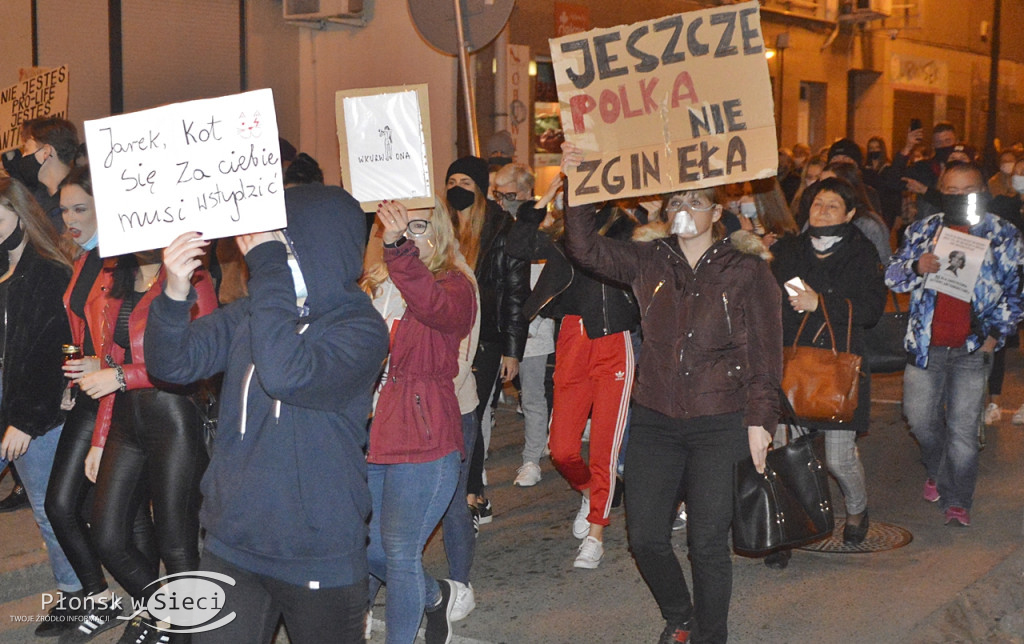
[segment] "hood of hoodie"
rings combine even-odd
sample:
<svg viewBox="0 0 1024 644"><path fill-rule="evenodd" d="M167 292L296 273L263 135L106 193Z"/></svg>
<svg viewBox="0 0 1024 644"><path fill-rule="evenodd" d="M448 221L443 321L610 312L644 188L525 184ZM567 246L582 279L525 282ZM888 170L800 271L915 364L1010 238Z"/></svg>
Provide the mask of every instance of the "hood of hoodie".
<svg viewBox="0 0 1024 644"><path fill-rule="evenodd" d="M306 285L308 294L305 303L309 310L309 319L315 319L328 312L353 302L363 300L363 294L356 284L362 270L366 221L358 202L346 191L339 187L320 184L308 184L287 188L284 193L287 216L287 232Z"/></svg>

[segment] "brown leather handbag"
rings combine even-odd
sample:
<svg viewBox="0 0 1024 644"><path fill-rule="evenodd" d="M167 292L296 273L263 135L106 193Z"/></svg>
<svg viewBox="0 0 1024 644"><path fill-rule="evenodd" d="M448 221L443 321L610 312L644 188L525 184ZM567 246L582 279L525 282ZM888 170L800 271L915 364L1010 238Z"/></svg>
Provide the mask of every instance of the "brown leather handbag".
<svg viewBox="0 0 1024 644"><path fill-rule="evenodd" d="M782 389L798 417L809 420L839 422L848 422L852 420L858 403L859 378L862 357L849 352L852 328L852 304L848 299L848 318L846 352L840 352L837 348L834 333L823 298L818 298L831 343L831 349L797 345L811 312L806 312L792 346L784 349L784 365Z"/></svg>

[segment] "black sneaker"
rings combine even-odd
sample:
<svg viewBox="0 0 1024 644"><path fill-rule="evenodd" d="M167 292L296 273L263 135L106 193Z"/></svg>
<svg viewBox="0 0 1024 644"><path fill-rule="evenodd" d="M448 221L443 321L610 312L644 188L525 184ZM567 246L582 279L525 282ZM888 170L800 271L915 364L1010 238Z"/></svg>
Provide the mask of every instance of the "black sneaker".
<svg viewBox="0 0 1024 644"><path fill-rule="evenodd" d="M141 617L136 617L129 622L120 638L118 639L117 644L169 644L170 640L170 634L159 630L152 624Z"/></svg>
<svg viewBox="0 0 1024 644"><path fill-rule="evenodd" d="M437 605L426 611L426 619L425 638L426 644L450 644L452 637L452 624L451 615L455 600L455 592L453 583L448 579L437 580L440 586L441 600Z"/></svg>
<svg viewBox="0 0 1024 644"><path fill-rule="evenodd" d="M668 623L662 633L657 644L680 644L688 642L691 633L692 625L692 620L681 624L677 623Z"/></svg>
<svg viewBox="0 0 1024 644"><path fill-rule="evenodd" d="M482 503L477 502L477 509L479 517L479 525L487 524L493 522L493 509L489 498Z"/></svg>
<svg viewBox="0 0 1024 644"><path fill-rule="evenodd" d="M474 504L470 504L472 505L468 505L469 511L471 515L474 537L477 537L479 533L480 521L480 515L478 507Z"/></svg>
<svg viewBox="0 0 1024 644"><path fill-rule="evenodd" d="M14 486L9 495L0 501L0 513L10 512L24 508L29 507L29 502L25 488L19 484Z"/></svg>
<svg viewBox="0 0 1024 644"><path fill-rule="evenodd" d="M64 632L74 628L78 624L78 620L82 613L81 609L72 609L64 604L71 604L66 599L72 596L82 596L82 591L75 593L67 593L61 592L62 599L50 609L44 619L34 631L35 636L44 638L60 636Z"/></svg>
<svg viewBox="0 0 1024 644"><path fill-rule="evenodd" d="M120 615L120 608L96 603L80 616L77 627L71 630L66 631L61 634L58 644L78 644L90 641L99 634L123 623L115 618Z"/></svg>

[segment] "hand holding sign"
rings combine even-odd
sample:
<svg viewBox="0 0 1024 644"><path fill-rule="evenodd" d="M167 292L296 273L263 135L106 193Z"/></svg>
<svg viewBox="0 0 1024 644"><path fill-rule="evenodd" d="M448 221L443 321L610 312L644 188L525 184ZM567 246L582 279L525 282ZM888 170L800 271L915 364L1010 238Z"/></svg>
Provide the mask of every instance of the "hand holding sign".
<svg viewBox="0 0 1024 644"><path fill-rule="evenodd" d="M384 243L388 244L392 244L402 237L408 226L409 218L407 209L401 202L393 201L385 201L377 205L377 216L381 223L384 229L382 238Z"/></svg>
<svg viewBox="0 0 1024 644"><path fill-rule="evenodd" d="M185 301L190 291L191 285L191 279L194 271L202 266L202 257L211 241L203 239L199 232L188 232L179 236L164 249L163 256L164 268L168 277L163 291L173 300Z"/></svg>

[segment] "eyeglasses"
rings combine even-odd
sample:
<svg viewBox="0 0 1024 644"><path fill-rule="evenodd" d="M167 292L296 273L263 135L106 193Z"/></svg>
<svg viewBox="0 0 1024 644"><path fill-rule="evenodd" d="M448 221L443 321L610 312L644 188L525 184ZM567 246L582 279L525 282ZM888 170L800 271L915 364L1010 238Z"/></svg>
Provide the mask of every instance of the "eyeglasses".
<svg viewBox="0 0 1024 644"><path fill-rule="evenodd" d="M510 201L516 200L518 193L516 192L500 192L496 190L491 192L496 200L501 201L501 200Z"/></svg>
<svg viewBox="0 0 1024 644"><path fill-rule="evenodd" d="M410 235L419 237L425 235L429 228L430 223L429 220L421 219L412 219L408 221L407 230Z"/></svg>
<svg viewBox="0 0 1024 644"><path fill-rule="evenodd" d="M705 212L714 208L715 204L702 204L700 198L695 196L688 197L690 198L678 197L674 197L669 200L666 209L669 212L677 212L685 208L691 212Z"/></svg>

